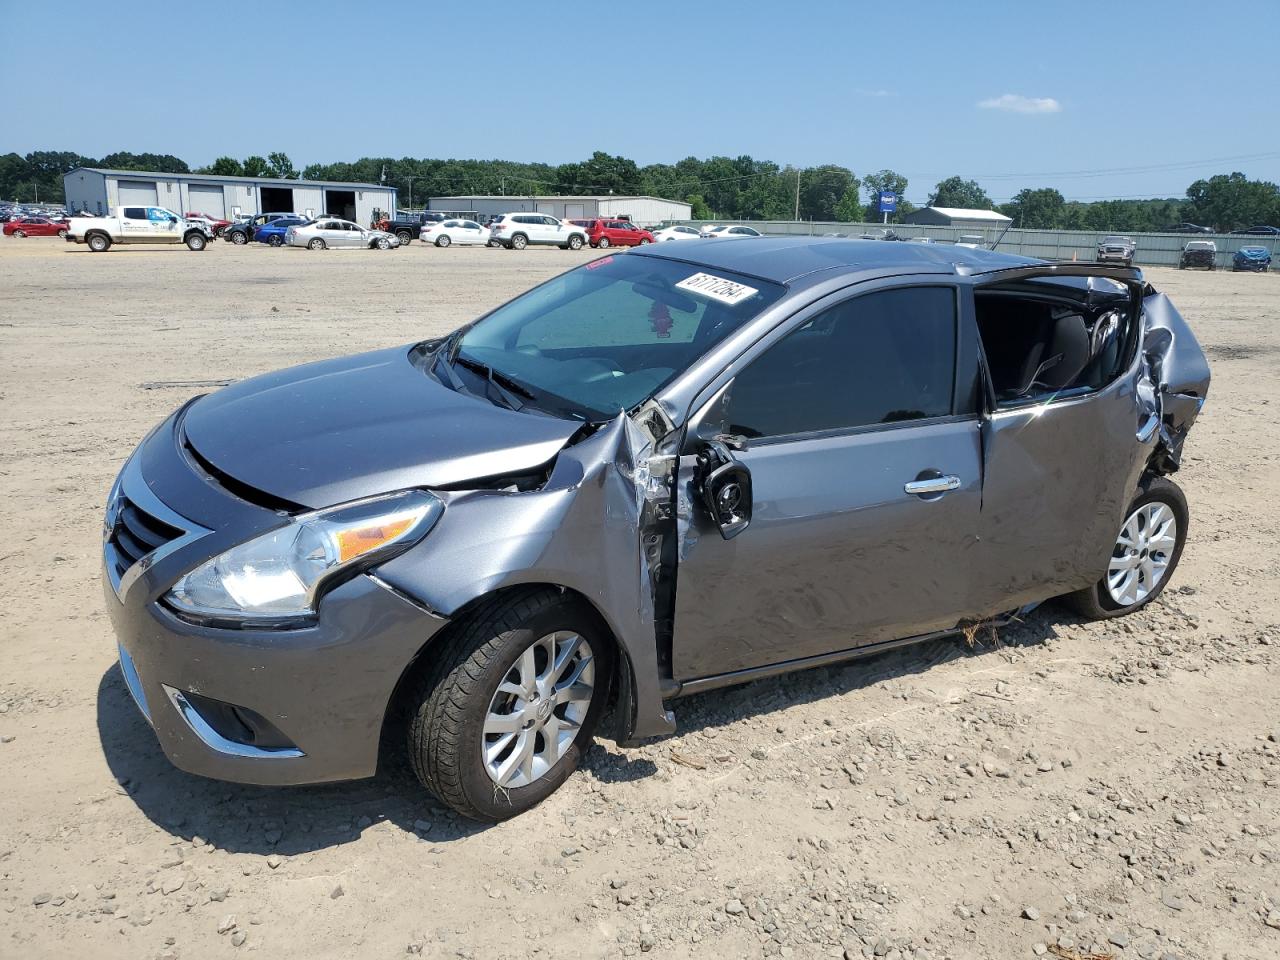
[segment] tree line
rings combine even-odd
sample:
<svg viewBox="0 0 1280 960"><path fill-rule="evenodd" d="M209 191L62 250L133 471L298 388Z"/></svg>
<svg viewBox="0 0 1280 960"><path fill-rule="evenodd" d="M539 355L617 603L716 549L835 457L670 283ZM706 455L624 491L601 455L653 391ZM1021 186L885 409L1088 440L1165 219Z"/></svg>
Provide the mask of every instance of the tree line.
<svg viewBox="0 0 1280 960"><path fill-rule="evenodd" d="M885 189L899 195L898 208L889 221L898 222L915 207L903 197L909 185L907 177L888 169L859 176L847 167L831 164L800 168L745 156L698 158L639 166L631 159L598 151L582 161L556 165L499 160L368 157L351 162L313 163L298 171L284 151L238 158L224 156L194 170L176 155L118 152L97 159L62 150L0 155L0 199L63 201L63 174L78 166L161 172L385 183L399 188L401 204L420 206L431 196L490 194L514 196L620 194L648 195L690 202L694 219L789 220L879 222L876 198ZM1193 181L1182 198L1071 201L1054 188L1025 188L1005 203L995 203L978 182L958 174L939 181L928 195L928 205L999 210L1023 228L1137 232L1162 230L1185 220L1224 231L1260 224L1280 224L1280 186L1235 172Z"/></svg>

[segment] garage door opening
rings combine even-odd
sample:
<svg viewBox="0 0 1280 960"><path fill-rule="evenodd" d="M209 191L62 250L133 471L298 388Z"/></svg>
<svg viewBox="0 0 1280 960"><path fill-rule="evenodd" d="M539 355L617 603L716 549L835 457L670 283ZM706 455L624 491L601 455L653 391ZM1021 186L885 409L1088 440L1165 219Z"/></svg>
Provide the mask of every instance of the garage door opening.
<svg viewBox="0 0 1280 960"><path fill-rule="evenodd" d="M261 205L261 213L289 213L294 212L293 188L269 187L260 187Z"/></svg>
<svg viewBox="0 0 1280 960"><path fill-rule="evenodd" d="M355 191L339 190L327 190L325 197L327 214L355 222L356 214Z"/></svg>

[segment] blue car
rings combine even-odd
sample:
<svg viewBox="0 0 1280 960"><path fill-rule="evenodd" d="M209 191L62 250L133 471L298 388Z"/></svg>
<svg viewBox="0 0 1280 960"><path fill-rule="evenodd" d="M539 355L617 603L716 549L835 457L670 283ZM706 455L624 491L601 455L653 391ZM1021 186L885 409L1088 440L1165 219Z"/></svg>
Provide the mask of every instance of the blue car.
<svg viewBox="0 0 1280 960"><path fill-rule="evenodd" d="M1258 246L1245 246L1237 250L1233 256L1232 267L1233 272L1247 270L1257 272L1266 272L1269 268L1272 260L1270 252L1266 247Z"/></svg>
<svg viewBox="0 0 1280 960"><path fill-rule="evenodd" d="M311 221L303 217L282 217L257 227L254 232L252 239L257 242L263 243L273 246L283 246L285 239L285 235L289 227L301 225Z"/></svg>

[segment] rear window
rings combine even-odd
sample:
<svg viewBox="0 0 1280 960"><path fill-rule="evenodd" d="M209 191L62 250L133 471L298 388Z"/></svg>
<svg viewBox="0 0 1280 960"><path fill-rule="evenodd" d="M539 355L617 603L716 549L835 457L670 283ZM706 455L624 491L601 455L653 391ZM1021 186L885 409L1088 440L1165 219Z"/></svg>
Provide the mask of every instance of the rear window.
<svg viewBox="0 0 1280 960"><path fill-rule="evenodd" d="M123 218L130 219L143 220L147 219L146 208L134 207L128 207L123 210Z"/></svg>

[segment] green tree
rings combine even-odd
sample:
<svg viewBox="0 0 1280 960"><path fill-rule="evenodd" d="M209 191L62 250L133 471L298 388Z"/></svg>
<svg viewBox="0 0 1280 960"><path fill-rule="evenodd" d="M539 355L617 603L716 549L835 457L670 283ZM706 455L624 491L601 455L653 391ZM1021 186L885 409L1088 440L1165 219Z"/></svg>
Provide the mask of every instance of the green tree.
<svg viewBox="0 0 1280 960"><path fill-rule="evenodd" d="M855 181L849 185L837 206L835 212L835 219L842 222L860 222L864 214L864 209L860 199L858 183Z"/></svg>
<svg viewBox="0 0 1280 960"><path fill-rule="evenodd" d="M240 161L228 156L221 156L214 160L212 164L198 170L197 172L206 173L222 176L244 176L244 171Z"/></svg>
<svg viewBox="0 0 1280 960"><path fill-rule="evenodd" d="M299 173L293 166L287 154L282 152L272 152L267 158L270 176L282 179L298 179Z"/></svg>
<svg viewBox="0 0 1280 960"><path fill-rule="evenodd" d="M173 155L162 155L149 153L135 154L127 152L115 152L104 157L96 163L99 166L110 169L149 171L172 173L188 173L190 169L185 161Z"/></svg>
<svg viewBox="0 0 1280 960"><path fill-rule="evenodd" d="M252 155L245 158L242 163L243 175L250 177L272 177L270 166L265 158L257 155Z"/></svg>
<svg viewBox="0 0 1280 960"><path fill-rule="evenodd" d="M992 209L992 203L988 195L976 181L963 179L957 175L940 181L928 199L928 206L968 209Z"/></svg>
<svg viewBox="0 0 1280 960"><path fill-rule="evenodd" d="M1280 221L1280 190L1274 182L1251 180L1238 171L1228 175L1222 174L1193 182L1187 189L1187 202L1183 211L1185 219L1199 224L1210 225L1221 231L1228 231L1260 224L1272 224Z"/></svg>
<svg viewBox="0 0 1280 960"><path fill-rule="evenodd" d="M802 219L828 221L837 219L837 208L850 188L856 189L858 180L851 171L838 165L824 165L802 171L800 191L800 215Z"/></svg>
<svg viewBox="0 0 1280 960"><path fill-rule="evenodd" d="M1051 188L1036 189L1024 188L1008 203L999 208L1000 212L1012 218L1014 227L1028 229L1060 229L1065 227L1067 219L1066 202L1059 190Z"/></svg>
<svg viewBox="0 0 1280 960"><path fill-rule="evenodd" d="M699 194L690 194L685 197L685 201L691 205L691 219L700 220L706 220L712 218L712 213L704 198Z"/></svg>

